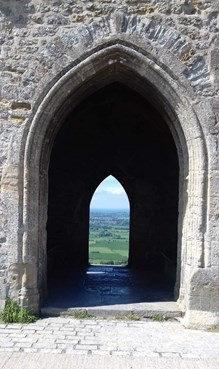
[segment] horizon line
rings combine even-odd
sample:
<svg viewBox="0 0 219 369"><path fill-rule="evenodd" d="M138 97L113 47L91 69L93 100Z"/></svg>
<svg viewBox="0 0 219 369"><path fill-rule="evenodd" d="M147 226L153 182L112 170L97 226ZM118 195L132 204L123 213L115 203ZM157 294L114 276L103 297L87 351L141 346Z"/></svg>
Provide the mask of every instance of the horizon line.
<svg viewBox="0 0 219 369"><path fill-rule="evenodd" d="M131 210L128 208L90 208L90 210Z"/></svg>

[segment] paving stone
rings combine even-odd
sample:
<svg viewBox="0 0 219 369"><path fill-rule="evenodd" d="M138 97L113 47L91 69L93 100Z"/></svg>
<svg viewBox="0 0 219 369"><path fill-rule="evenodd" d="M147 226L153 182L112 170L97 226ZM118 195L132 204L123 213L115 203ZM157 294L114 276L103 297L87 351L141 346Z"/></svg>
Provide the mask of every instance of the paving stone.
<svg viewBox="0 0 219 369"><path fill-rule="evenodd" d="M2 348L4 347L0 347L0 352L6 352L4 353L9 352L19 352L20 350L20 348L16 347L6 347Z"/></svg>
<svg viewBox="0 0 219 369"><path fill-rule="evenodd" d="M63 343L57 343L57 348L60 349L66 349L68 347L68 348L72 348L72 349L75 347L71 346L73 347L69 347L70 346Z"/></svg>
<svg viewBox="0 0 219 369"><path fill-rule="evenodd" d="M25 348L30 348L32 346L32 342L17 342L19 343L15 343L14 347Z"/></svg>
<svg viewBox="0 0 219 369"><path fill-rule="evenodd" d="M64 351L60 348L44 348L39 351L42 353L51 353L56 354L60 354Z"/></svg>
<svg viewBox="0 0 219 369"><path fill-rule="evenodd" d="M6 328L1 329L1 336L4 335L6 335L12 333L17 333L17 331L15 331L12 327L11 329L6 327ZM22 333L26 333L24 332L22 331Z"/></svg>
<svg viewBox="0 0 219 369"><path fill-rule="evenodd" d="M75 331L61 330L60 328L60 335L65 335L69 337L75 337L77 334L77 332Z"/></svg>
<svg viewBox="0 0 219 369"><path fill-rule="evenodd" d="M44 349L44 348L49 349L55 349L57 348L57 344L53 343L49 343L45 342L47 343L41 342L36 342L38 343L34 343L32 346L33 348Z"/></svg>
<svg viewBox="0 0 219 369"><path fill-rule="evenodd" d="M13 324L7 324L7 328L10 329L15 330L19 330L20 331L23 327L25 325L21 324L15 324L17 323ZM30 326L27 326L27 330L29 327ZM1 325L0 327L1 329ZM30 328L31 330L31 327Z"/></svg>
<svg viewBox="0 0 219 369"><path fill-rule="evenodd" d="M42 331L46 329L47 327L47 325L45 326L42 325L42 326L38 324L36 325L35 325L29 329L36 329L38 331Z"/></svg>
<svg viewBox="0 0 219 369"><path fill-rule="evenodd" d="M52 329L48 329L46 328L44 329L47 333L52 335L53 334L53 330Z"/></svg>
<svg viewBox="0 0 219 369"><path fill-rule="evenodd" d="M97 345L93 344L95 345L82 344L84 345L80 344L77 344L75 347L76 351L77 349L82 350L96 350L98 349Z"/></svg>
<svg viewBox="0 0 219 369"><path fill-rule="evenodd" d="M60 334L54 334L54 339L57 340L62 340L65 341L63 340L73 339L71 338L75 336L69 336L69 339L67 336Z"/></svg>
<svg viewBox="0 0 219 369"><path fill-rule="evenodd" d="M11 339L16 338L23 338L27 337L27 334L24 334L20 332L16 332L18 333L12 333L8 335Z"/></svg>
<svg viewBox="0 0 219 369"><path fill-rule="evenodd" d="M55 343L60 344L67 344L65 345L70 344L74 345L72 344L78 344L79 342L79 340L77 339L71 339L65 338L67 339L61 339L57 338L55 341Z"/></svg>
<svg viewBox="0 0 219 369"><path fill-rule="evenodd" d="M25 329L22 330L22 333L25 334L33 334L37 331L32 329L29 330L25 328Z"/></svg>
<svg viewBox="0 0 219 369"><path fill-rule="evenodd" d="M8 333L7 335L3 336L5 335L0 336L0 345L1 343L1 342L10 341L12 341L12 339L10 335Z"/></svg>
<svg viewBox="0 0 219 369"><path fill-rule="evenodd" d="M90 339L90 338L95 336L95 333L93 332L89 332L91 333L86 333L84 337L86 340L86 338Z"/></svg>
<svg viewBox="0 0 219 369"><path fill-rule="evenodd" d="M75 349L67 348L65 352L68 354L81 355L88 355L89 351L87 350L77 349L77 350Z"/></svg>
<svg viewBox="0 0 219 369"><path fill-rule="evenodd" d="M92 341L92 339L83 339L79 341L79 344L94 345L99 345L101 344L101 340L95 339L95 337Z"/></svg>
<svg viewBox="0 0 219 369"><path fill-rule="evenodd" d="M38 352L38 349L32 347L28 348L25 347L25 349L24 347L22 351L28 353L34 353Z"/></svg>
<svg viewBox="0 0 219 369"><path fill-rule="evenodd" d="M82 332L84 334L90 334L88 333L92 332L91 328L84 327L86 328L75 328L75 331L78 333Z"/></svg>
<svg viewBox="0 0 219 369"><path fill-rule="evenodd" d="M14 342L10 341L7 341L3 342L3 340L0 344L0 348L5 348L14 347Z"/></svg>

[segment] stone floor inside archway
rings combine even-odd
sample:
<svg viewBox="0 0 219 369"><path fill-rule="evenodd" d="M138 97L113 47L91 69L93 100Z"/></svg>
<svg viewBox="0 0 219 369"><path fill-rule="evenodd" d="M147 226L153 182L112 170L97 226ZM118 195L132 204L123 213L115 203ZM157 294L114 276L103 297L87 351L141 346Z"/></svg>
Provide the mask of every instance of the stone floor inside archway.
<svg viewBox="0 0 219 369"><path fill-rule="evenodd" d="M173 292L174 287L172 282L166 280L158 274L148 274L145 270L133 269L125 267L91 265L86 268L80 269L74 269L63 274L52 278L49 283L49 294L47 299L41 310L44 316L54 316L62 314L67 315L74 315L76 310L81 310L95 316L104 317L116 317L118 314L125 315L129 313L134 313L141 317L150 317L156 315L162 315L169 318L180 316L180 312L174 299Z"/></svg>

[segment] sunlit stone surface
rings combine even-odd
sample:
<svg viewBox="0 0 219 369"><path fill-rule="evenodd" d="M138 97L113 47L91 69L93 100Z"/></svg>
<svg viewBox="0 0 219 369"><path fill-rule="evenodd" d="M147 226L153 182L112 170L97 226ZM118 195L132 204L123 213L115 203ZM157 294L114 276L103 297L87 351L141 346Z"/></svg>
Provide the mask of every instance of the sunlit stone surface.
<svg viewBox="0 0 219 369"><path fill-rule="evenodd" d="M205 327L219 322L219 228L218 143L219 35L218 0L189 1L185 0L150 0L146 2L120 0L108 1L66 1L10 0L1 2L0 115L1 144L0 148L1 188L0 221L0 300L3 305L7 295L36 312L40 309L48 293L47 279L75 266L86 266L88 262L89 204L94 191L102 180L111 174L122 183L130 202L129 267L174 276L174 295L179 307L185 314L185 325L192 327Z"/></svg>

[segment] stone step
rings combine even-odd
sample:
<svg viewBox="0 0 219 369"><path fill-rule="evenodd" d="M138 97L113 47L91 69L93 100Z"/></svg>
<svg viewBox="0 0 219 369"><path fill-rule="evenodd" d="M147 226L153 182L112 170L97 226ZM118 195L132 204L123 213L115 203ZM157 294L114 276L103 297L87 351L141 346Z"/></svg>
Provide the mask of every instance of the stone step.
<svg viewBox="0 0 219 369"><path fill-rule="evenodd" d="M172 301L166 302L160 302L146 303L130 304L99 306L85 307L87 306L79 307L69 307L67 308L55 306L46 306L41 309L41 313L43 317L56 316L80 316L84 316L89 315L100 318L122 318L127 319L128 317L133 320L138 317L141 319L151 318L159 320L172 319L182 317L183 313L179 309L176 302Z"/></svg>

